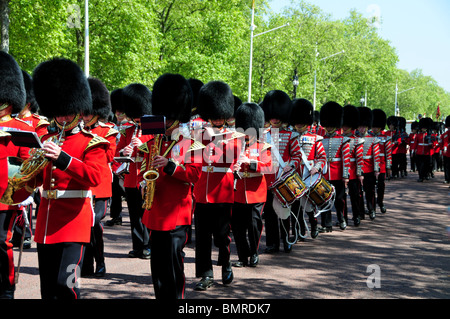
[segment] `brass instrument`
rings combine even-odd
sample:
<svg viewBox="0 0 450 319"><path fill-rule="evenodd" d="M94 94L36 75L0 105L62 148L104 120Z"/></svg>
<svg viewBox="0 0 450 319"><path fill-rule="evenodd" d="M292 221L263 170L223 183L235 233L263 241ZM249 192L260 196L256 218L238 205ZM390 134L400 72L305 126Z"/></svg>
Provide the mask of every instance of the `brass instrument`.
<svg viewBox="0 0 450 319"><path fill-rule="evenodd" d="M30 157L24 160L17 157L8 157L8 185L0 201L0 203L8 205L17 205L21 203L33 193L34 189L27 185L28 182L33 179L47 166L50 161L49 159L45 157L45 150L38 148L33 148L29 150ZM51 137L47 141L53 142L59 145L63 136L65 125L65 121L62 130L60 134Z"/></svg>
<svg viewBox="0 0 450 319"><path fill-rule="evenodd" d="M129 169L130 165L130 161L126 161L128 162L123 162L116 170L114 173L121 178L123 178L123 175L128 174L130 173ZM135 123L135 129L132 136L131 141L136 137L140 126ZM127 156L130 158L131 160L131 156Z"/></svg>
<svg viewBox="0 0 450 319"><path fill-rule="evenodd" d="M150 162L150 166L148 170L144 173L143 177L146 183L144 194L144 198L143 209L150 210L153 204L156 181L159 177L159 173L157 169L152 165L152 163L156 156L160 154L160 151L162 139L162 133L155 136L154 142L150 149L150 154L149 158Z"/></svg>

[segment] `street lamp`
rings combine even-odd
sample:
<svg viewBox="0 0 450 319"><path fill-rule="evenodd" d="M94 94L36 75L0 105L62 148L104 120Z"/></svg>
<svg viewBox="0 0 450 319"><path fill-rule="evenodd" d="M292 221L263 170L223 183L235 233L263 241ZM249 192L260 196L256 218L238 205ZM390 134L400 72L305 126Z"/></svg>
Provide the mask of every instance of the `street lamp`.
<svg viewBox="0 0 450 319"><path fill-rule="evenodd" d="M252 14L250 30L251 30L250 52L249 75L248 98L248 102L251 102L251 96L252 76L252 69L253 49L253 38L276 30L284 27L289 26L289 23L261 33L255 35L253 34L255 29L256 29L256 25L254 23L255 2L255 0L253 0L252 5Z"/></svg>
<svg viewBox="0 0 450 319"><path fill-rule="evenodd" d="M86 77L89 77L89 30L89 10L88 6L89 4L89 0L85 0L85 73Z"/></svg>
<svg viewBox="0 0 450 319"><path fill-rule="evenodd" d="M314 80L314 89L313 106L314 111L316 108L316 96L317 78L317 69L315 69ZM343 50L339 52L331 55L327 57L321 59L318 61L323 61L327 59L346 52ZM316 57L318 56L317 49L316 51Z"/></svg>
<svg viewBox="0 0 450 319"><path fill-rule="evenodd" d="M399 92L398 91L398 83L396 83L395 101L394 117L395 116L400 116L398 102L398 95L402 93L407 92L407 91L415 89L415 87L410 88L406 90Z"/></svg>
<svg viewBox="0 0 450 319"><path fill-rule="evenodd" d="M294 87L294 91L293 98L296 98L297 86L298 88L299 82L297 72L297 67L295 70L294 78L293 76L293 81L292 83Z"/></svg>

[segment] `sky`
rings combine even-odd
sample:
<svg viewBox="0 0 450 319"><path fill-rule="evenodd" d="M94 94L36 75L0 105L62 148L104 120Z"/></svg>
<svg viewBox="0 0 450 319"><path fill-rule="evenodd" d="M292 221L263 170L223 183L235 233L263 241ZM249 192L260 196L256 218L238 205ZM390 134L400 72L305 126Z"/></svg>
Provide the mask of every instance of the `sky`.
<svg viewBox="0 0 450 319"><path fill-rule="evenodd" d="M350 10L355 9L368 18L375 16L381 17L379 27L379 33L382 38L389 41L396 50L399 60L397 67L409 72L420 68L425 76L431 76L441 87L450 93L450 0L305 0L321 8L323 12L330 14L333 20L343 19L349 16ZM290 5L291 0L269 0L271 8L277 12L281 12L283 8Z"/></svg>

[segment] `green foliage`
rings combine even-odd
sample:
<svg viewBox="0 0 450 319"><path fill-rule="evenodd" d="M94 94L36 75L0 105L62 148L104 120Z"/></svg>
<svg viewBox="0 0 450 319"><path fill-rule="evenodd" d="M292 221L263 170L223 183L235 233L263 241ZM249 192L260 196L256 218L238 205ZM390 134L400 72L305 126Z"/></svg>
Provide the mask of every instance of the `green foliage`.
<svg viewBox="0 0 450 319"><path fill-rule="evenodd" d="M294 96L292 80L296 70L300 81L295 96L314 100L314 75L316 71L316 100L317 110L325 101L335 100L343 105L349 103L359 105L361 97L367 96L367 105L372 108L381 108L389 115L394 115L396 82L399 88L398 101L401 116L412 119L419 113L434 117L439 102L442 115L450 114L450 93L445 91L430 77L424 75L420 69L409 72L397 68L398 56L394 47L379 35L376 28L360 13L351 10L346 19L336 20L313 4L296 0L280 14L275 14L265 1L256 1L254 34L271 31L253 38L252 101L259 102L269 90L280 89ZM235 95L246 101L248 93L250 46L251 0L210 0L89 0L89 15L90 75L102 79L110 90L135 82L141 82L151 87L156 78L166 72L183 74L186 78L197 78L203 81L222 80L230 84ZM84 68L84 0L10 0L10 52L24 69L31 73L40 62L56 56L71 58ZM288 27L272 30L288 23ZM343 54L333 55L344 50Z"/></svg>

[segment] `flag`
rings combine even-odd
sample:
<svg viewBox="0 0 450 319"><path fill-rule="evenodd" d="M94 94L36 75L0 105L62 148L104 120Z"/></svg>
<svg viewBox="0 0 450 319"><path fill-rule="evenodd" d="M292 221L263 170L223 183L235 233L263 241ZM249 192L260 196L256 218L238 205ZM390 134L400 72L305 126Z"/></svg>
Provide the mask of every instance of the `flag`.
<svg viewBox="0 0 450 319"><path fill-rule="evenodd" d="M436 119L439 120L440 115L441 117L440 107L440 103L438 103L436 114Z"/></svg>

